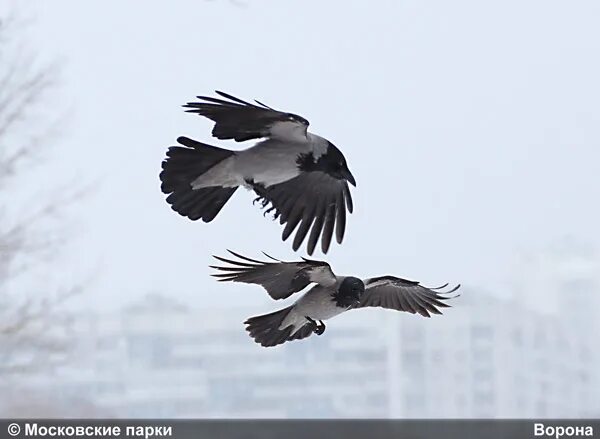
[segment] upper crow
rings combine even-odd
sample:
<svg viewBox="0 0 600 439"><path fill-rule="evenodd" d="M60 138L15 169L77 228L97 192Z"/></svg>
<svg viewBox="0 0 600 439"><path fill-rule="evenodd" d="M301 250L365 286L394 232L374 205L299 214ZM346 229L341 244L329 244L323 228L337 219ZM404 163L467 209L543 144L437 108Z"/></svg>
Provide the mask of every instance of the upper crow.
<svg viewBox="0 0 600 439"><path fill-rule="evenodd" d="M325 329L323 321L351 309L363 307L379 307L420 314L425 317L430 317L430 313L441 314L438 308L450 306L442 302L455 296L446 296L456 291L460 285L446 291L440 291L449 284L434 288L427 288L416 282L392 276L382 276L363 280L348 276L336 276L327 263L303 258L297 262L284 262L266 255L275 262L262 262L228 251L241 260L231 260L216 256L214 258L231 265L210 267L225 272L212 275L222 281L230 281L257 284L263 286L272 299L284 299L303 289L313 282L317 284L298 299L293 305L272 313L249 318L244 322L251 337L258 343L266 347L278 345L290 340L303 339L314 333L321 335Z"/></svg>
<svg viewBox="0 0 600 439"><path fill-rule="evenodd" d="M355 181L340 150L328 140L307 131L308 121L300 116L275 110L257 101L255 105L222 92L216 91L223 99L198 96L199 101L186 104L189 112L197 113L214 121L213 136L220 139L234 139L239 142L252 139L263 139L250 148L240 151L232 151L201 143L186 137L176 139L182 145L169 148L160 173L162 191L169 196L165 200L180 214L194 220L212 221L240 185L255 191L263 207L272 204L265 213L274 211L274 216L285 226L281 238L285 241L298 226L293 243L294 251L299 248L310 230L307 248L308 254L312 254L320 237L322 253L327 253L335 227L337 243L342 243L346 222L346 208L351 214L353 207L348 182L355 186Z"/></svg>

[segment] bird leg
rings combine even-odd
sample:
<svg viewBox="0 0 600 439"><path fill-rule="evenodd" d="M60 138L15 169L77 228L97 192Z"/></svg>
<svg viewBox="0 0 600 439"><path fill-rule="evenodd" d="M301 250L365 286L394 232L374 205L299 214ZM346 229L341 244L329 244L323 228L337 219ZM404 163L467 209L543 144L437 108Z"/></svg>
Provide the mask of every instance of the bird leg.
<svg viewBox="0 0 600 439"><path fill-rule="evenodd" d="M325 329L325 325L321 319L318 324L314 319L313 319L307 316L305 316L312 328L314 334L320 335L324 333Z"/></svg>
<svg viewBox="0 0 600 439"><path fill-rule="evenodd" d="M266 195L267 195L267 190L264 185L260 183L256 183L251 179L246 179L247 185L251 187L255 192L258 196L253 200L253 205L257 203L263 208L266 208L270 202ZM263 214L265 216L275 210L273 217L274 220L279 217L279 213L273 204L271 207L266 210Z"/></svg>
<svg viewBox="0 0 600 439"><path fill-rule="evenodd" d="M316 321L311 318L307 316L305 316L305 318L309 323L312 326L316 328L317 326L317 325Z"/></svg>
<svg viewBox="0 0 600 439"><path fill-rule="evenodd" d="M314 333L318 335L322 335L325 331L326 327L323 321L321 320L319 320L320 325L319 325L315 328Z"/></svg>

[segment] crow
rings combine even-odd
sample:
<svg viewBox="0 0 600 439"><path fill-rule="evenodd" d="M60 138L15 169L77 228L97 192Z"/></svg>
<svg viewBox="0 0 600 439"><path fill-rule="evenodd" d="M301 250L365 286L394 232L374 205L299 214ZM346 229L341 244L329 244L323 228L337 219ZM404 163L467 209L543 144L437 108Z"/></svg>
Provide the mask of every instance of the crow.
<svg viewBox="0 0 600 439"><path fill-rule="evenodd" d="M346 211L353 213L353 203L348 184L357 185L342 152L331 142L307 131L309 122L301 116L272 109L258 101L254 104L216 90L220 98L198 96L199 101L185 104L188 112L196 113L215 122L212 134L219 139L233 139L239 142L255 139L262 139L246 150L234 151L202 143L183 136L177 139L179 144L168 149L160 174L162 192L168 195L166 200L176 212L192 220L202 219L206 224L214 219L239 186L252 190L259 196L255 199L284 226L281 238L285 241L296 230L292 246L295 252L300 247L308 234L307 251L310 256L321 238L321 251L327 254L335 228L336 242L342 243L346 226Z"/></svg>
<svg viewBox="0 0 600 439"><path fill-rule="evenodd" d="M212 256L228 266L209 266L224 273L211 274L221 281L230 281L261 285L274 300L289 298L293 294L301 291L310 284L316 284L289 307L267 314L248 318L244 323L249 334L256 342L265 347L277 346L287 341L304 339L314 333L320 336L326 330L323 321L352 309L367 307L378 307L403 311L428 317L432 314L442 314L438 308L450 307L444 301L459 295L448 296L460 288L460 284L446 291L448 284L433 288L424 287L417 282L393 276L381 276L363 280L350 276L336 276L328 263L304 258L297 262L285 262L265 254L270 260L266 262L249 258L228 250L237 260L228 259L218 256Z"/></svg>

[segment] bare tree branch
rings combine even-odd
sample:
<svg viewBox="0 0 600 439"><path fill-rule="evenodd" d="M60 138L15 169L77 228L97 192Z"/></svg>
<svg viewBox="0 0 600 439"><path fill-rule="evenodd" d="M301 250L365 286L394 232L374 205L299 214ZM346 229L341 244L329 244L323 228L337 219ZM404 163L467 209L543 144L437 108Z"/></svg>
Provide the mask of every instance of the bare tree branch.
<svg viewBox="0 0 600 439"><path fill-rule="evenodd" d="M29 196L19 191L18 179L26 169L25 164L42 162L53 140L57 122L44 113L50 92L55 88L59 71L56 65L39 63L23 43L21 22L12 17L0 18L0 374L4 375L29 372L54 366L66 357L69 338L70 317L64 306L67 301L82 291L81 285L55 288L50 285L41 285L31 292L31 285L23 286L20 281L42 268L52 270L51 262L43 258L44 253L54 253L60 246L61 240L55 232L63 208L77 201L85 192L85 188L74 189L57 187L53 194L58 194L40 204L37 197L35 203L28 203L27 212L19 212L11 201L16 194L23 198ZM52 107L52 118L60 111Z"/></svg>

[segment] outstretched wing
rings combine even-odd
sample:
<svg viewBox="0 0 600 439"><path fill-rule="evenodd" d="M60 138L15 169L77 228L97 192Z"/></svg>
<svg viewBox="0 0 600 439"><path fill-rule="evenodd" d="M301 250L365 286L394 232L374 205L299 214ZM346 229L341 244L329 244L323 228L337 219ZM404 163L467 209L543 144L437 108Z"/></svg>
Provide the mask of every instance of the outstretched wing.
<svg viewBox="0 0 600 439"><path fill-rule="evenodd" d="M196 96L201 102L190 102L184 105L186 111L204 116L215 122L212 132L213 136L220 139L233 139L239 142L247 140L268 137L294 141L305 140L309 122L301 116L272 109L257 100L255 105L220 91L215 92L224 99L202 96Z"/></svg>
<svg viewBox="0 0 600 439"><path fill-rule="evenodd" d="M351 214L353 210L353 204L347 181L334 178L325 173L317 171L303 173L292 179L266 188L262 187L254 188L265 207L271 202L271 206L266 212L275 211L274 216L280 220L280 224L286 224L281 236L284 241L297 229L293 242L293 251L298 250L310 230L307 246L307 253L311 256L320 237L322 253L327 253L335 229L337 243L342 243L346 226L346 210Z"/></svg>
<svg viewBox="0 0 600 439"><path fill-rule="evenodd" d="M219 261L229 264L229 266L209 266L223 272L211 275L222 281L231 281L262 285L273 299L283 299L302 290L311 283L317 283L327 287L336 283L336 278L328 263L304 259L298 262L284 262L266 255L274 262L260 261L243 256L232 251L227 251L240 260L232 260L213 255Z"/></svg>
<svg viewBox="0 0 600 439"><path fill-rule="evenodd" d="M447 296L459 289L460 284L446 291L442 291L448 286L448 284L435 288L428 288L421 285L417 282L399 278L392 276L383 276L364 280L365 290L357 307L379 307L409 312L413 314L418 313L425 317L430 317L430 313L437 314L442 314L438 308L443 308L450 307L444 301L459 295Z"/></svg>

